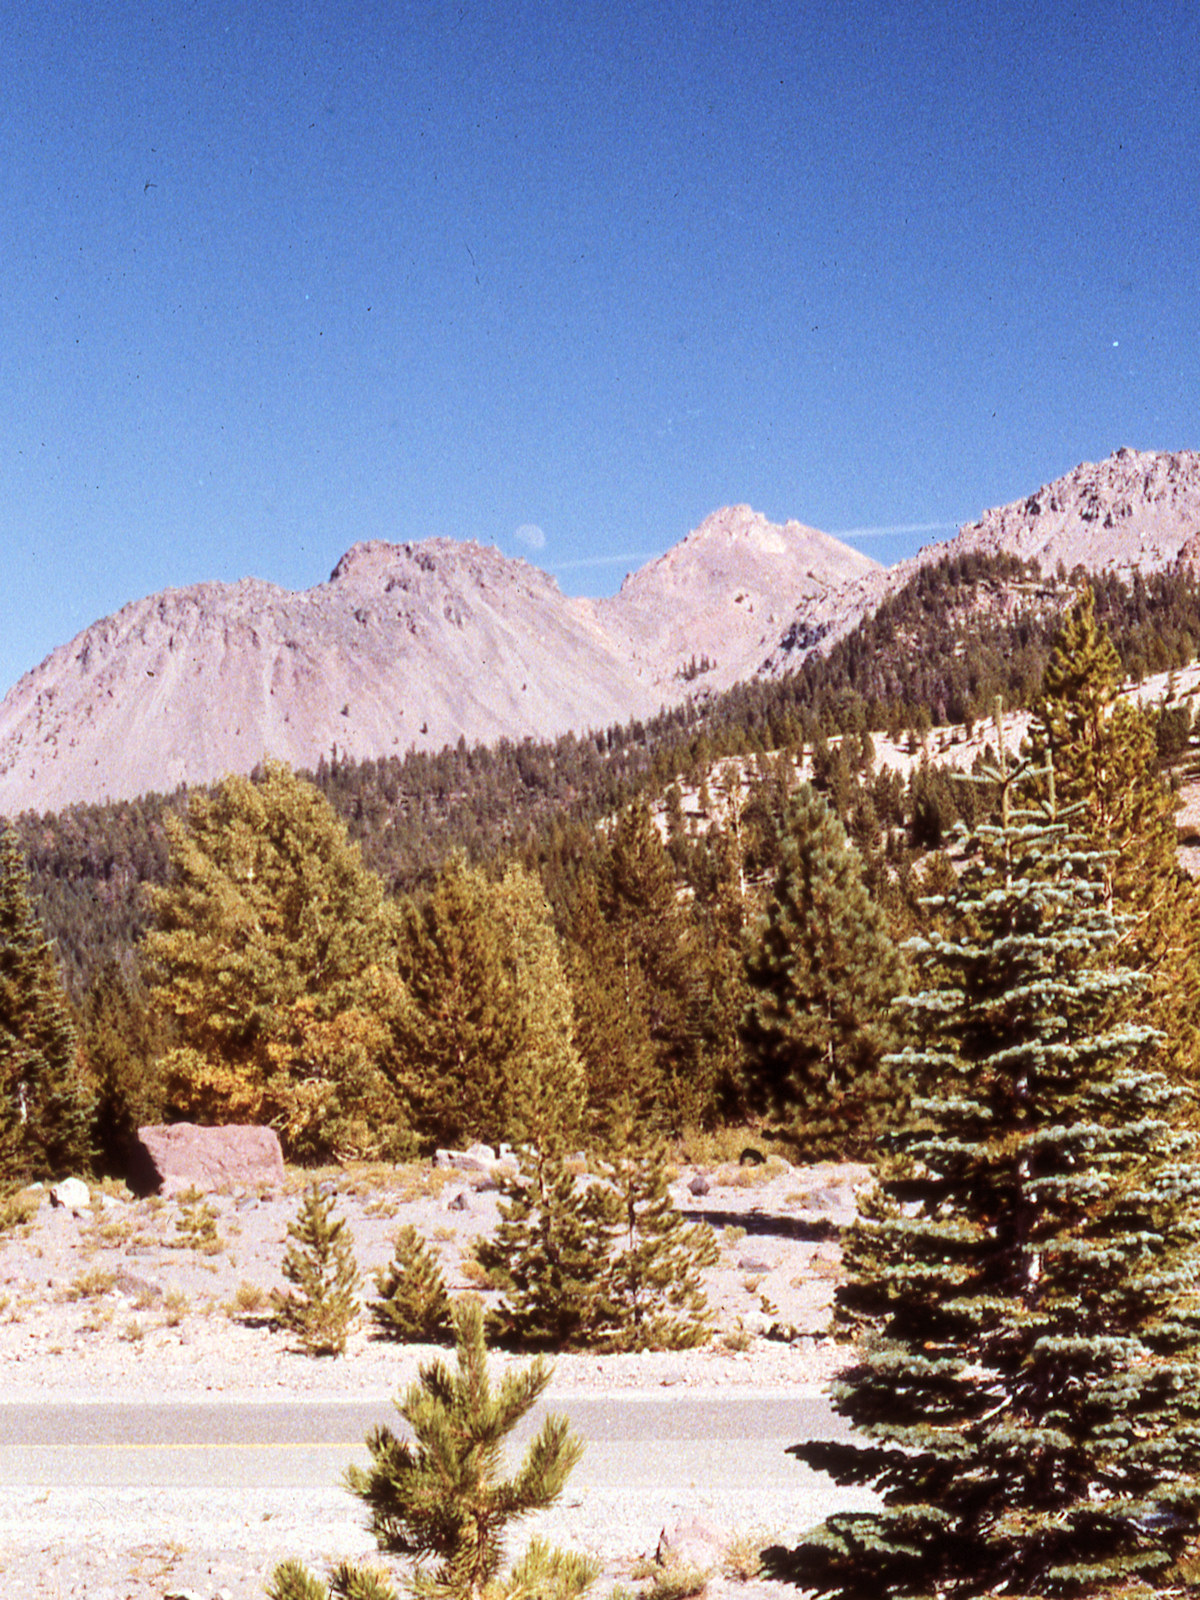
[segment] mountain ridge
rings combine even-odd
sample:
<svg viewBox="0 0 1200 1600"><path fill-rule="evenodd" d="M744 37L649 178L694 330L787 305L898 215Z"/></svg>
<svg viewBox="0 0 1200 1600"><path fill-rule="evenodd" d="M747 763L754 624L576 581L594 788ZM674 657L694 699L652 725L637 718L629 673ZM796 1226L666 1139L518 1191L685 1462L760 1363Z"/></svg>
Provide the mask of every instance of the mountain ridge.
<svg viewBox="0 0 1200 1600"><path fill-rule="evenodd" d="M546 737L618 724L753 677L788 672L814 648L825 649L923 565L954 553L1006 550L1051 568L1058 565L1149 571L1200 551L1200 454L1122 450L1100 464L1084 464L1025 498L992 511L891 569L797 520L776 525L744 504L718 509L671 549L628 576L616 595L602 600L567 598L549 573L470 540L368 541L350 546L323 585L294 592L255 578L160 591L97 621L22 677L0 704L0 813L12 814L215 781L230 771L248 771L267 754L307 768L333 749L360 760L456 743Z"/></svg>

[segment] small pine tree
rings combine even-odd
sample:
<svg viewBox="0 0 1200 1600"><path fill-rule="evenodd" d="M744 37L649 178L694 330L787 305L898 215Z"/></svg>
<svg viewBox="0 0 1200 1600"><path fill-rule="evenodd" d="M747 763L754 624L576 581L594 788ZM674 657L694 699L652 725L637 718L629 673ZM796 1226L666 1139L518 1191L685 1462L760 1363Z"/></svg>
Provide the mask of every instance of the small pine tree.
<svg viewBox="0 0 1200 1600"><path fill-rule="evenodd" d="M345 1220L337 1217L316 1182L307 1189L297 1220L288 1227L289 1244L282 1266L283 1277L296 1288L294 1293L272 1292L272 1310L279 1325L296 1335L308 1355L341 1355L360 1307L355 1294L359 1279Z"/></svg>
<svg viewBox="0 0 1200 1600"><path fill-rule="evenodd" d="M392 1262L375 1274L377 1297L370 1304L371 1314L384 1337L401 1342L446 1343L452 1332L452 1307L438 1260L413 1225L404 1225L396 1233Z"/></svg>
<svg viewBox="0 0 1200 1600"><path fill-rule="evenodd" d="M833 1600L886 1596L1093 1596L1155 1592L1200 1531L1200 1305L1200 1174L1195 1137L1179 1126L1179 1092L1145 1064L1151 1029L1113 1020L1113 1007L1137 980L1112 960L1118 930L1105 904L1102 859L1065 831L1049 782L1044 809L1018 810L1011 802L1012 777L1000 770L1001 818L977 830L974 858L915 953L926 986L907 1002L915 1031L903 1065L921 1091L895 1167L852 1233L838 1315L861 1330L860 1359L834 1388L834 1407L866 1437L797 1445L791 1453L844 1484L876 1487L885 1501L880 1512L835 1515L792 1552L776 1552L776 1574Z"/></svg>
<svg viewBox="0 0 1200 1600"><path fill-rule="evenodd" d="M701 1284L701 1269L714 1264L719 1254L711 1231L701 1224L688 1224L672 1202L667 1182L665 1150L661 1143L636 1135L626 1119L623 1138L614 1147L605 1168L610 1187L608 1215L615 1233L614 1250L607 1268L606 1311L612 1323L604 1338L612 1348L629 1350L693 1348L708 1341L713 1319Z"/></svg>
<svg viewBox="0 0 1200 1600"><path fill-rule="evenodd" d="M78 1069L75 1031L52 949L30 904L28 874L15 836L6 826L0 833L0 1179L21 1184L90 1169L92 1154L90 1131L92 1104Z"/></svg>
<svg viewBox="0 0 1200 1600"><path fill-rule="evenodd" d="M418 1573L417 1593L475 1600L500 1571L507 1524L554 1504L583 1451L561 1414L547 1417L514 1478L502 1479L502 1441L535 1405L549 1384L552 1370L539 1356L527 1368L506 1372L495 1394L490 1387L482 1310L476 1302L463 1301L454 1310L458 1368L452 1372L440 1361L425 1366L396 1409L415 1437L413 1444L381 1426L368 1437L372 1466L347 1470L347 1486L369 1507L372 1531L382 1551L437 1560L432 1577Z"/></svg>
<svg viewBox="0 0 1200 1600"><path fill-rule="evenodd" d="M608 1191L577 1180L561 1154L528 1147L521 1152L521 1169L517 1174L501 1178L500 1223L493 1237L479 1239L475 1256L505 1293L499 1309L490 1319L490 1328L499 1339L529 1347L561 1348L586 1345L600 1338L610 1319L605 1300L613 1198Z"/></svg>

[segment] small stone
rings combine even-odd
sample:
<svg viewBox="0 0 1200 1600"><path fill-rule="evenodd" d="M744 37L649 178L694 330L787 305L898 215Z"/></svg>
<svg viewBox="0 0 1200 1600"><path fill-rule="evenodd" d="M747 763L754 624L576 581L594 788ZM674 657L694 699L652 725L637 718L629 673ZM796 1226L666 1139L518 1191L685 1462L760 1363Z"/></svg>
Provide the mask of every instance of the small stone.
<svg viewBox="0 0 1200 1600"><path fill-rule="evenodd" d="M470 1209L470 1204L465 1190L458 1190L446 1204L446 1211L465 1212Z"/></svg>
<svg viewBox="0 0 1200 1600"><path fill-rule="evenodd" d="M696 1173L688 1183L688 1191L695 1196L704 1196L710 1192L710 1185L703 1173Z"/></svg>
<svg viewBox="0 0 1200 1600"><path fill-rule="evenodd" d="M90 1192L87 1185L83 1180L72 1177L55 1184L50 1191L52 1206L65 1208L77 1214L90 1206Z"/></svg>

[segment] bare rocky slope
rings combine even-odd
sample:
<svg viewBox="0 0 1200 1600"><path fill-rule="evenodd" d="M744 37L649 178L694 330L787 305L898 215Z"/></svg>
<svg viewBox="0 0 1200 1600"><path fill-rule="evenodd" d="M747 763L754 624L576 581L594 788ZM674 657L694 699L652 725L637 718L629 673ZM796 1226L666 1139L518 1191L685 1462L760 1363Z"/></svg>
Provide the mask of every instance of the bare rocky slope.
<svg viewBox="0 0 1200 1600"><path fill-rule="evenodd" d="M798 521L775 525L743 505L717 511L669 552L630 576L614 598L570 600L545 573L487 547L444 539L354 545L326 583L298 594L253 579L168 591L133 603L84 631L20 680L0 705L0 815L214 781L271 755L303 768L336 750L360 759L453 743L547 737L646 716L695 692L792 669L809 650L831 643L927 562L971 550L1004 551L1055 567L1153 571L1200 551L1200 454L1121 450L1100 464L1086 464L890 570Z"/></svg>
<svg viewBox="0 0 1200 1600"><path fill-rule="evenodd" d="M248 771L267 754L305 768L333 750L360 759L442 747L447 743L547 737L649 715L690 692L686 670L693 657L718 663L705 682L729 683L753 673L797 597L835 591L876 565L854 550L797 523L776 526L742 506L717 513L676 548L632 577L612 600L568 599L549 576L492 548L449 540L354 545L326 583L298 594L253 579L172 590L135 602L89 628L20 680L0 706L0 813L13 814L214 781L231 771Z"/></svg>

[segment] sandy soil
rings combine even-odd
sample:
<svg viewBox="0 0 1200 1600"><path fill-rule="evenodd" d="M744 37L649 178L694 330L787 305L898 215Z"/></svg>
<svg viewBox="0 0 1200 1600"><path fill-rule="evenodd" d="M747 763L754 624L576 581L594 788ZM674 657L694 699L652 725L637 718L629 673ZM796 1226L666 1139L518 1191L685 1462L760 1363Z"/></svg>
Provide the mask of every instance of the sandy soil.
<svg viewBox="0 0 1200 1600"><path fill-rule="evenodd" d="M408 1383L431 1351L384 1341L364 1310L344 1358L312 1360L266 1319L268 1292L285 1285L279 1268L305 1179L297 1174L284 1195L214 1194L199 1199L135 1200L118 1190L93 1189L89 1206L76 1214L42 1200L30 1222L0 1240L0 1394L6 1402L39 1399L391 1397ZM840 1268L839 1228L852 1214L854 1186L866 1178L861 1168L791 1168L774 1160L766 1166L710 1169L707 1194L693 1193L696 1169L682 1171L672 1188L678 1205L715 1228L721 1260L704 1275L716 1325L709 1345L697 1351L604 1357L578 1353L558 1356L552 1395L627 1390L661 1393L663 1387L801 1393L822 1386L846 1355L824 1335ZM239 1600L260 1594L277 1550L265 1551L260 1531L223 1525L197 1544L193 1525L183 1541L143 1496L107 1519L102 1508L82 1509L78 1535L68 1539L31 1536L28 1503L0 1495L0 1587L5 1595L141 1600L172 1594ZM373 1273L390 1259L396 1227L411 1222L439 1252L451 1292L480 1289L472 1270L473 1241L497 1221L497 1196L481 1176L423 1166L326 1179L352 1234L366 1303L374 1293ZM289 1552L311 1559L318 1554L298 1528L277 1530Z"/></svg>

